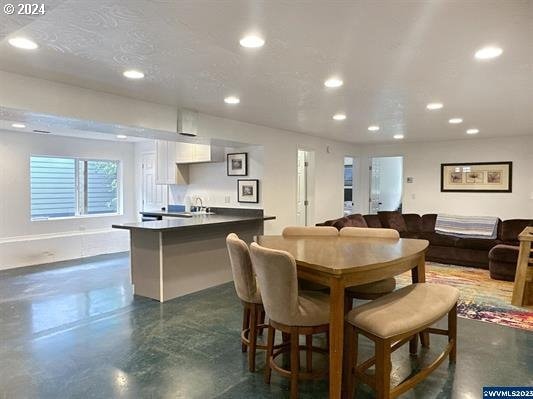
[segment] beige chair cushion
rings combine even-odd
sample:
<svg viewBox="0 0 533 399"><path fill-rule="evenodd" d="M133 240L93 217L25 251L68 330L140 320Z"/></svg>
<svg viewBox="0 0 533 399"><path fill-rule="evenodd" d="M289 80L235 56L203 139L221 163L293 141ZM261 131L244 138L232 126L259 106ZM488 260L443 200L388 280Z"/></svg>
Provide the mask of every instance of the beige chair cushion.
<svg viewBox="0 0 533 399"><path fill-rule="evenodd" d="M339 232L335 227L329 226L318 226L312 227L290 226L283 229L282 235L286 237L295 236L338 236Z"/></svg>
<svg viewBox="0 0 533 399"><path fill-rule="evenodd" d="M261 295L253 271L248 245L235 234L232 233L227 236L226 240L232 271L234 283L237 294L240 299L246 302L260 304L262 303Z"/></svg>
<svg viewBox="0 0 533 399"><path fill-rule="evenodd" d="M345 227L340 230L340 237L366 237L398 239L400 238L398 231L393 229L381 228L372 228L350 227Z"/></svg>
<svg viewBox="0 0 533 399"><path fill-rule="evenodd" d="M396 281L394 277L389 278L370 283L349 287L346 290L354 294L358 294L356 293L367 295L380 295L389 293L395 290L396 286Z"/></svg>
<svg viewBox="0 0 533 399"><path fill-rule="evenodd" d="M294 258L288 252L264 248L253 242L250 249L253 266L260 286L264 307L269 318L274 321L289 326L312 326L325 324L329 323L329 295L320 292L304 291L299 296L296 265Z"/></svg>
<svg viewBox="0 0 533 399"><path fill-rule="evenodd" d="M408 286L358 307L349 312L346 318L347 322L365 331L382 338L389 338L412 331L434 323L446 315L458 301L459 291L454 287L438 284L420 283Z"/></svg>

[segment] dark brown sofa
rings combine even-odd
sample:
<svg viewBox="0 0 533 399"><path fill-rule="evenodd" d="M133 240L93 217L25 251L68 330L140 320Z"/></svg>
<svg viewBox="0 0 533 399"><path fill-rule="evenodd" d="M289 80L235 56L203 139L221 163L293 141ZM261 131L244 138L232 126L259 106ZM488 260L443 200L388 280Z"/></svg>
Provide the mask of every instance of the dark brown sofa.
<svg viewBox="0 0 533 399"><path fill-rule="evenodd" d="M417 214L403 214L394 211L392 212L380 212L376 215L365 215L355 214L317 224L333 226L339 229L347 227L391 228L398 231L401 237L427 239L430 243L426 256L427 260L442 263L459 265L486 269L490 269L492 278L503 280L513 281L516 268L518 253L518 234L527 226L533 225L533 220L521 219L515 219L504 221L499 220L497 239L462 238L436 233L435 226L437 214L426 214L421 216Z"/></svg>

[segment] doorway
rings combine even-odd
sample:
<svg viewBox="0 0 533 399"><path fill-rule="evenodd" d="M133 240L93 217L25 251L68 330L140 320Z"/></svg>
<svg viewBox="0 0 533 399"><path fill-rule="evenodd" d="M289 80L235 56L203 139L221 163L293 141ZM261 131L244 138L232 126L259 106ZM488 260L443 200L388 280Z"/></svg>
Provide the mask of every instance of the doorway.
<svg viewBox="0 0 533 399"><path fill-rule="evenodd" d="M314 189L314 151L300 150L298 150L297 165L297 224L303 226L308 226L313 224Z"/></svg>
<svg viewBox="0 0 533 399"><path fill-rule="evenodd" d="M344 157L344 166L343 170L344 174L343 176L344 180L343 206L344 216L352 214L357 212L358 208L356 204L357 192L357 172L357 161L355 158L346 156L348 157Z"/></svg>
<svg viewBox="0 0 533 399"><path fill-rule="evenodd" d="M156 157L155 153L151 152L142 154L142 211L149 211L160 210L162 206L166 206L167 185L161 185L155 184L156 180Z"/></svg>
<svg viewBox="0 0 533 399"><path fill-rule="evenodd" d="M376 157L371 159L370 168L370 181L369 214L376 214L380 211L402 211L403 171L403 157L398 156L392 157Z"/></svg>

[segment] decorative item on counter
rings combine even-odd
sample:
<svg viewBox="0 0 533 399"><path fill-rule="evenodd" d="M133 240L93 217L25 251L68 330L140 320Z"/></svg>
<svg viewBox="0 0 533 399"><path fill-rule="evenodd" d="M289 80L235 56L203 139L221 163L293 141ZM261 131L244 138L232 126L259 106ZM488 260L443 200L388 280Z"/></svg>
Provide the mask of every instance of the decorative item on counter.
<svg viewBox="0 0 533 399"><path fill-rule="evenodd" d="M227 176L248 176L248 158L247 153L228 153L227 156Z"/></svg>
<svg viewBox="0 0 533 399"><path fill-rule="evenodd" d="M237 181L238 189L238 202L245 203L259 203L259 180L255 179L240 179Z"/></svg>

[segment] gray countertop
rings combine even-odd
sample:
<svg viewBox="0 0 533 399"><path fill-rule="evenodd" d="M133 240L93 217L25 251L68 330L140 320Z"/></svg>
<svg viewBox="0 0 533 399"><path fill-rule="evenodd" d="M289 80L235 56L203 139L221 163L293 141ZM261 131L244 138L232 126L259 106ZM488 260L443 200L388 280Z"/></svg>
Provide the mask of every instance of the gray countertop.
<svg viewBox="0 0 533 399"><path fill-rule="evenodd" d="M142 230L161 231L166 231L187 229L205 227L212 225L233 224L243 223L255 221L275 220L275 216L243 215L196 215L192 217L152 221L120 224L115 224L111 226L114 228L132 230L138 229Z"/></svg>

